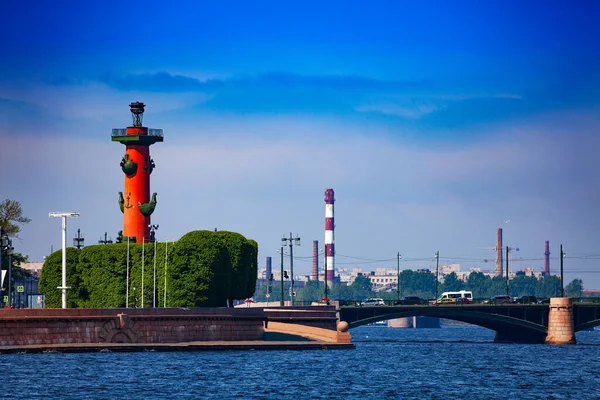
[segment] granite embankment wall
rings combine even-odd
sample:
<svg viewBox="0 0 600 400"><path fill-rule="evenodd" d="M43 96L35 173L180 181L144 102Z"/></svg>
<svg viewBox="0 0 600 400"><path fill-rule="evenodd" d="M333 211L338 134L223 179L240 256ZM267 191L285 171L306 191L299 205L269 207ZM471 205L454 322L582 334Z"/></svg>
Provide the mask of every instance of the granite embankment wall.
<svg viewBox="0 0 600 400"><path fill-rule="evenodd" d="M174 308L139 309L126 309L24 309L0 310L0 346L11 346L43 344L92 343L172 343L202 341L241 341L262 340L264 333L265 313L260 309L208 308L178 309Z"/></svg>

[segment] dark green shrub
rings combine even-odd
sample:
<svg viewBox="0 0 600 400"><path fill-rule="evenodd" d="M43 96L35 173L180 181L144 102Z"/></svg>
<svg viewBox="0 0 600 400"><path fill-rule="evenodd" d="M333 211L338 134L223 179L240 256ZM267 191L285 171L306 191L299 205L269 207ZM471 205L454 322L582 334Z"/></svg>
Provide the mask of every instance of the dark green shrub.
<svg viewBox="0 0 600 400"><path fill-rule="evenodd" d="M39 290L45 297L45 306L48 308L62 308L62 290L57 288L62 285L62 250L58 250L47 257L44 263L39 283ZM81 299L84 291L81 285L81 277L77 269L78 265L80 250L73 248L66 248L66 261L67 283L71 288L67 290L67 307L72 308L77 307L81 307Z"/></svg>

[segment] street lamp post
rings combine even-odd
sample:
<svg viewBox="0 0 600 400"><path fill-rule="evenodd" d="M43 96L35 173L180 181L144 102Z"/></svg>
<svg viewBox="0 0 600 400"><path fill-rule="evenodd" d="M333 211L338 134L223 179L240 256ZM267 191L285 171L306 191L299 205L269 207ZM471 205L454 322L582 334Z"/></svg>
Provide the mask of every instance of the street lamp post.
<svg viewBox="0 0 600 400"><path fill-rule="evenodd" d="M12 293L12 256L14 248L12 246L12 240L6 234L2 235L0 230L0 266L1 264L1 254L5 249L8 257L8 294L7 298L8 300L6 305L11 306L13 298Z"/></svg>
<svg viewBox="0 0 600 400"><path fill-rule="evenodd" d="M280 262L281 268L281 293L280 306L283 307L284 305L284 273L283 254L283 244L280 250L280 252L281 264Z"/></svg>
<svg viewBox="0 0 600 400"><path fill-rule="evenodd" d="M400 262L401 256L399 252L397 254L397 299L399 302L400 298Z"/></svg>
<svg viewBox="0 0 600 400"><path fill-rule="evenodd" d="M100 240L99 239L98 244L111 244L113 243L112 239L108 239L107 236L107 232L105 232L104 237L104 241L101 237Z"/></svg>
<svg viewBox="0 0 600 400"><path fill-rule="evenodd" d="M4 240L3 229L1 225L0 227L0 293L2 290L4 276L2 268L2 254L4 250ZM0 304L2 304L3 300L3 295L0 299Z"/></svg>
<svg viewBox="0 0 600 400"><path fill-rule="evenodd" d="M155 231L159 228L159 224L151 224L150 226L149 224L150 232L150 236L151 240L154 242L154 253L153 257L154 259L153 280L153 308L156 308L156 242Z"/></svg>
<svg viewBox="0 0 600 400"><path fill-rule="evenodd" d="M290 232L290 238L282 237L282 247L289 243L290 251L290 292L291 304L293 307L294 301L294 283L293 260L293 248L294 242L298 246L300 246L300 237L296 236L295 239Z"/></svg>
<svg viewBox="0 0 600 400"><path fill-rule="evenodd" d="M130 254L129 239L129 235L127 238L127 250L126 271L126 308L129 308L129 279L130 281L129 274L129 264Z"/></svg>
<svg viewBox="0 0 600 400"><path fill-rule="evenodd" d="M438 296L438 281L439 263L439 251L436 251L435 255L436 259L436 267L435 286L435 300L437 300Z"/></svg>
<svg viewBox="0 0 600 400"><path fill-rule="evenodd" d="M561 288L560 286L561 292L561 297L564 297L564 287L563 264L563 260L566 255L563 251L563 247L561 243L560 248L560 276Z"/></svg>
<svg viewBox="0 0 600 400"><path fill-rule="evenodd" d="M142 251L142 259L141 288L141 308L144 308L144 273L145 267L144 263L145 259L145 239L143 236L142 241L142 246L143 244Z"/></svg>
<svg viewBox="0 0 600 400"><path fill-rule="evenodd" d="M62 286L57 287L62 290L62 308L65 309L67 308L67 303L66 290L70 288L66 286L66 245L67 223L67 218L71 217L75 218L80 216L80 214L76 212L51 212L48 217L55 218L62 218Z"/></svg>
<svg viewBox="0 0 600 400"><path fill-rule="evenodd" d="M509 296L509 246L506 246L506 295Z"/></svg>
<svg viewBox="0 0 600 400"><path fill-rule="evenodd" d="M0 228L0 282L2 282L3 284L4 277L2 269L2 258L3 252L8 246L8 236L3 233L3 229L1 225Z"/></svg>
<svg viewBox="0 0 600 400"><path fill-rule="evenodd" d="M327 270L328 266L327 261L327 255L325 251L324 264L324 295L325 301L328 305L329 304L328 291L328 285Z"/></svg>
<svg viewBox="0 0 600 400"><path fill-rule="evenodd" d="M519 249L520 248L516 247L513 249L512 247L506 246L506 291L506 295L509 296L509 251L512 250L519 251Z"/></svg>
<svg viewBox="0 0 600 400"><path fill-rule="evenodd" d="M79 228L77 231L77 237L73 238L73 247L80 249L83 247L84 247L84 239L81 235L80 230Z"/></svg>
<svg viewBox="0 0 600 400"><path fill-rule="evenodd" d="M163 307L166 308L167 306L167 273L168 253L168 248L167 243L168 245L168 240L166 240L165 243L165 263L164 282L164 292Z"/></svg>

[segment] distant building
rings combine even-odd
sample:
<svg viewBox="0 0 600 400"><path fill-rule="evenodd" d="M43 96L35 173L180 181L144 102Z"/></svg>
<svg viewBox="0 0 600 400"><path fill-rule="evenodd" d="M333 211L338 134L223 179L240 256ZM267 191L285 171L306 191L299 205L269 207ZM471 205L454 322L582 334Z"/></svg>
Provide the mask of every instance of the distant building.
<svg viewBox="0 0 600 400"><path fill-rule="evenodd" d="M39 277L41 273L43 266L44 262L27 262L29 263L24 263L20 264L20 267L28 272L34 276L35 276Z"/></svg>
<svg viewBox="0 0 600 400"><path fill-rule="evenodd" d="M583 297L600 297L600 289L585 289L581 291Z"/></svg>

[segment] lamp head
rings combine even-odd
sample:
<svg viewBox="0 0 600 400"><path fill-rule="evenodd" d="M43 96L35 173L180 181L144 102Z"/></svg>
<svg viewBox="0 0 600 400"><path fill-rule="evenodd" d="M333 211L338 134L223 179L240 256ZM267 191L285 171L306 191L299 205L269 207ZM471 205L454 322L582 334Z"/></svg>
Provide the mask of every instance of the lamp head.
<svg viewBox="0 0 600 400"><path fill-rule="evenodd" d="M49 217L53 218L64 217L79 217L80 215L80 213L76 212L50 212L49 215Z"/></svg>

